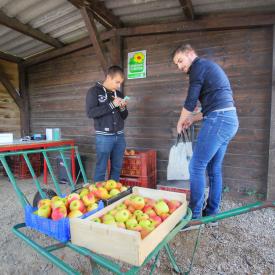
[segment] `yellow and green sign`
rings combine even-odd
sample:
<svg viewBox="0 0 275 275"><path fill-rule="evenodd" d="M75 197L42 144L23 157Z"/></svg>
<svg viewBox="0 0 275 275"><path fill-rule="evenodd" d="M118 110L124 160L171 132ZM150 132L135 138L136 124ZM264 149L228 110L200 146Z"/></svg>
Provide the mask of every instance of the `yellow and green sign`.
<svg viewBox="0 0 275 275"><path fill-rule="evenodd" d="M146 50L141 50L143 51L139 51L128 53L128 79L145 78L146 78Z"/></svg>

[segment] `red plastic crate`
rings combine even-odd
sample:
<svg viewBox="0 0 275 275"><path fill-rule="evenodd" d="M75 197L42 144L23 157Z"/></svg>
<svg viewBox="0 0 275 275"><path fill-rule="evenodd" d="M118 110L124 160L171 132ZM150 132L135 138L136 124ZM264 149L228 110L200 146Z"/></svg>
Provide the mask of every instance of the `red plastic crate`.
<svg viewBox="0 0 275 275"><path fill-rule="evenodd" d="M123 185L128 186L136 186L148 188L152 188L155 189L156 187L156 173L154 172L151 176L147 177L120 177L120 181Z"/></svg>
<svg viewBox="0 0 275 275"><path fill-rule="evenodd" d="M31 174L23 156L19 155L20 156L10 156L8 160L9 165L13 174L16 178L23 179L32 178ZM32 154L28 155L29 159L31 163L36 176L40 176L41 172L41 157L39 153L37 154ZM7 175L5 171L4 173L6 175Z"/></svg>
<svg viewBox="0 0 275 275"><path fill-rule="evenodd" d="M124 155L123 165L122 168L121 172L121 176L126 177L147 177L152 174L156 171L156 164L157 160L156 155L156 151L154 150L145 150L143 151L135 151L135 155ZM108 162L108 174L110 171L110 162Z"/></svg>

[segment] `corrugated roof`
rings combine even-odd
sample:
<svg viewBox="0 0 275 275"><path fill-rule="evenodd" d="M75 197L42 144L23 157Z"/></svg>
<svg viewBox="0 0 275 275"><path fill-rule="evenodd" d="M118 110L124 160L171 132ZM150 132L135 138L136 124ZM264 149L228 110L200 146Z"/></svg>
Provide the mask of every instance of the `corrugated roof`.
<svg viewBox="0 0 275 275"><path fill-rule="evenodd" d="M21 22L27 24L36 29L65 44L71 43L87 36L87 31L84 22L78 9L67 0L0 0L0 11L12 18L15 18ZM182 7L179 0L101 0L112 13L118 17L125 26L133 25L137 25L167 21L177 21L185 19ZM275 0L192 0L193 8L196 15L230 12L258 10L258 12L275 10ZM25 58L38 53L52 49L52 46L20 33L0 24L0 51L10 54ZM98 30L101 31L105 29L101 24L97 23Z"/></svg>

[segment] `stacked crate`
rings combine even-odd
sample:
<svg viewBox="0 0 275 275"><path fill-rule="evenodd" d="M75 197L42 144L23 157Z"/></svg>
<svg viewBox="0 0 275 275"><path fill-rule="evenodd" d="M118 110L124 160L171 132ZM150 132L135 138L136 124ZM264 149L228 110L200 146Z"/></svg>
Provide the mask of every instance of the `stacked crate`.
<svg viewBox="0 0 275 275"><path fill-rule="evenodd" d="M156 162L157 164L156 151L154 150L142 150L136 151L132 150L130 151L134 153L130 155L128 154L124 156L123 164L121 172L120 182L124 185L129 186L136 186L150 188L156 188L157 176L157 167ZM110 172L110 164L108 167Z"/></svg>
<svg viewBox="0 0 275 275"><path fill-rule="evenodd" d="M23 155L17 155L15 156L10 156L7 161L8 161L10 168L12 172L15 177L21 179L25 179L32 178L31 174L28 167ZM31 164L36 175L36 176L40 176L41 172L41 154L39 153L35 153L37 154L32 154L28 155ZM3 173L6 175L6 172Z"/></svg>

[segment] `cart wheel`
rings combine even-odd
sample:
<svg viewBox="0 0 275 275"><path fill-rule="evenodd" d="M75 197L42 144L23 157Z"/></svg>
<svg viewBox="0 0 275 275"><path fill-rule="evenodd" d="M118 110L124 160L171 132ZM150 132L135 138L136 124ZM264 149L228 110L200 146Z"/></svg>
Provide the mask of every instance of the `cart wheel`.
<svg viewBox="0 0 275 275"><path fill-rule="evenodd" d="M52 189L47 189L43 188L42 190L44 191L47 197L47 198L51 199L53 197L57 195ZM33 202L33 207L37 207L39 201L42 199L40 193L37 191L34 197Z"/></svg>

